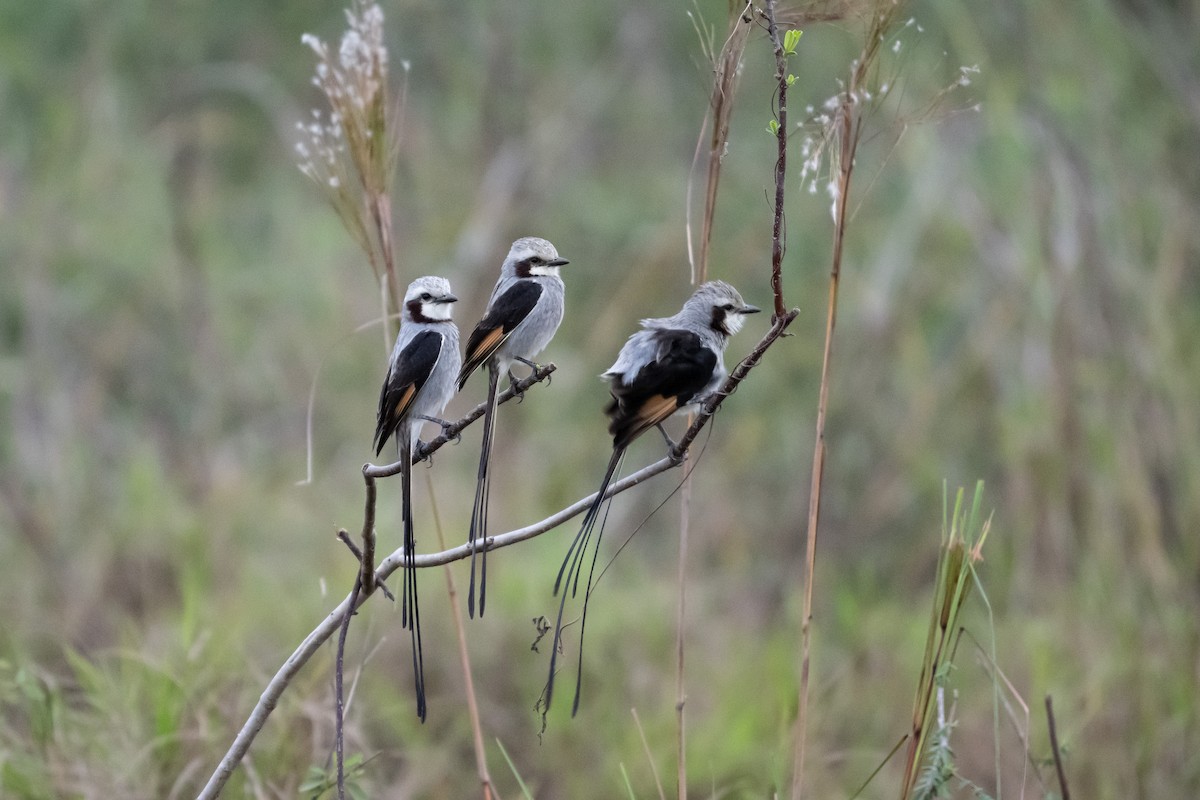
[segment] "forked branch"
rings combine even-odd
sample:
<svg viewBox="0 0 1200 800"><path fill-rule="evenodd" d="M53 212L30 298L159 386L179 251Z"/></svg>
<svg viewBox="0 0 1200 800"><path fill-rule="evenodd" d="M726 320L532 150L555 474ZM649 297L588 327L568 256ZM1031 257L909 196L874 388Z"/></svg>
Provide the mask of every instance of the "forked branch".
<svg viewBox="0 0 1200 800"><path fill-rule="evenodd" d="M350 609L352 597L348 596L324 618L287 659L267 685L258 702L197 800L211 800L217 797L259 733L293 679L316 652L339 628ZM771 327L747 357L736 366L720 389L708 398L680 442L679 448L665 457L611 485L605 496L610 497L625 491L656 475L681 464L690 445L712 416L759 362L763 354L786 330L798 312L794 310L774 321ZM550 531L587 509L596 498L593 493L538 522L488 539L486 546L490 550L506 547ZM415 556L412 563L419 568L438 566L469 557L474 546L468 543L436 553ZM482 407L477 407L420 450L417 457L427 456L455 437L457 433L484 414ZM404 564L404 552L401 547L382 560L374 572L374 583L378 585ZM372 480L399 472L399 463L382 466L366 465L363 476ZM518 391L546 377L554 368L549 365L525 380L518 383ZM369 596L359 596L355 602L355 608L366 602ZM500 397L502 402L513 396L510 390Z"/></svg>

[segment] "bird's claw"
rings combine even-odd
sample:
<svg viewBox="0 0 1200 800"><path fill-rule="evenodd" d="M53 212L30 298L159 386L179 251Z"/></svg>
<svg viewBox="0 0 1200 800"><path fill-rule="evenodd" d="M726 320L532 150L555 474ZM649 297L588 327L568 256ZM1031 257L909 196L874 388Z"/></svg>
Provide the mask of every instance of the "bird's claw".
<svg viewBox="0 0 1200 800"><path fill-rule="evenodd" d="M432 468L433 464L433 453L426 451L428 444L418 439L415 451L418 455L418 462L425 462L427 468Z"/></svg>
<svg viewBox="0 0 1200 800"><path fill-rule="evenodd" d="M419 415L419 419L437 424L441 429L441 436L447 441L457 444L461 442L461 430L454 430L455 424L439 418L430 416ZM450 433L453 429L454 433Z"/></svg>
<svg viewBox="0 0 1200 800"><path fill-rule="evenodd" d="M508 376L510 383L509 389L513 398L515 398L518 404L523 402L525 393L525 389L521 388L519 381L510 369Z"/></svg>
<svg viewBox="0 0 1200 800"><path fill-rule="evenodd" d="M546 369L546 367L532 360L518 357L514 359L529 367L532 372L531 377L536 377L538 373ZM552 381L552 373L547 373L543 378L548 386Z"/></svg>

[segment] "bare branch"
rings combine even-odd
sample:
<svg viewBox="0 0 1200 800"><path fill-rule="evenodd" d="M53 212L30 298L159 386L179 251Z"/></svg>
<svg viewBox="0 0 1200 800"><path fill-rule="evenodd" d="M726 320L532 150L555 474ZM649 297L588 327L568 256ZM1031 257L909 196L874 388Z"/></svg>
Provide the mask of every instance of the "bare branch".
<svg viewBox="0 0 1200 800"><path fill-rule="evenodd" d="M204 800L216 799L235 768L239 764L290 683L312 656L338 629L350 607L351 598L347 596L306 638L273 676L250 715L198 798ZM723 402L758 363L768 347L782 335L798 313L794 309L782 318L775 320L765 336L731 373L723 386L706 400L676 451L610 486L605 496L612 497L682 463L688 447ZM539 522L487 539L487 549L494 550L533 538L555 528L588 508L595 499L595 492ZM468 543L438 553L414 556L413 563L419 568L438 566L469 557L473 544ZM417 458L434 452L457 433L483 414L481 405L452 425L440 436L421 448ZM404 553L402 547L384 559L374 572L377 586L403 564ZM374 478L397 474L399 463L385 466L366 465L364 474ZM552 364L541 368L530 377L518 382L518 392L547 376L555 369ZM500 396L501 403L513 396L510 389Z"/></svg>
<svg viewBox="0 0 1200 800"><path fill-rule="evenodd" d="M366 494L362 532L363 547L361 559L360 576L362 591L364 595L370 595L375 589L374 565L376 540L375 527L375 514L377 490L374 478L366 477Z"/></svg>
<svg viewBox="0 0 1200 800"><path fill-rule="evenodd" d="M363 558L363 553L354 542L350 536L348 531L344 529L339 529L337 533L337 538L342 541L361 564ZM384 582L377 582L376 588L380 590L389 601L395 602L394 596Z"/></svg>
<svg viewBox="0 0 1200 800"><path fill-rule="evenodd" d="M346 603L346 610L340 623L335 662L335 734L336 780L338 800L345 800L344 764L344 658L345 646L351 619L354 615L360 594L361 584L361 575L356 580L351 593Z"/></svg>

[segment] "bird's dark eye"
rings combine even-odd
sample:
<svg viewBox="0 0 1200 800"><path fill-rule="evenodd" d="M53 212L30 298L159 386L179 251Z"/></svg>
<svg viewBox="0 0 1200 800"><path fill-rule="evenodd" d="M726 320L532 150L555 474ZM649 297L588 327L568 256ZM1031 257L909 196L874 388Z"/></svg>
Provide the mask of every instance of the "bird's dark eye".
<svg viewBox="0 0 1200 800"><path fill-rule="evenodd" d="M723 310L728 311L733 311L736 307L731 303L727 303L722 306Z"/></svg>
<svg viewBox="0 0 1200 800"><path fill-rule="evenodd" d="M433 299L431 294L427 292L423 292L420 296L420 301L427 302Z"/></svg>
<svg viewBox="0 0 1200 800"><path fill-rule="evenodd" d="M534 256L529 258L529 263L532 265L540 265L545 263L545 261L542 257Z"/></svg>

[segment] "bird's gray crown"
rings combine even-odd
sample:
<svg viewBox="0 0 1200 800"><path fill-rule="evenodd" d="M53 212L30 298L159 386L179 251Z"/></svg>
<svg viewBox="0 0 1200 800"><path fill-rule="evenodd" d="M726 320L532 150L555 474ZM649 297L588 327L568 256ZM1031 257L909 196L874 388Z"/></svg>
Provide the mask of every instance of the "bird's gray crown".
<svg viewBox="0 0 1200 800"><path fill-rule="evenodd" d="M558 252L553 244L545 239L537 237L522 237L513 242L507 260L519 261L532 257L539 257L547 261L555 260L559 258Z"/></svg>
<svg viewBox="0 0 1200 800"><path fill-rule="evenodd" d="M704 312L707 317L712 308L730 306L729 311L741 311L747 307L740 293L731 285L723 281L718 280L707 282L698 287L690 298L685 303L685 310L689 308Z"/></svg>

